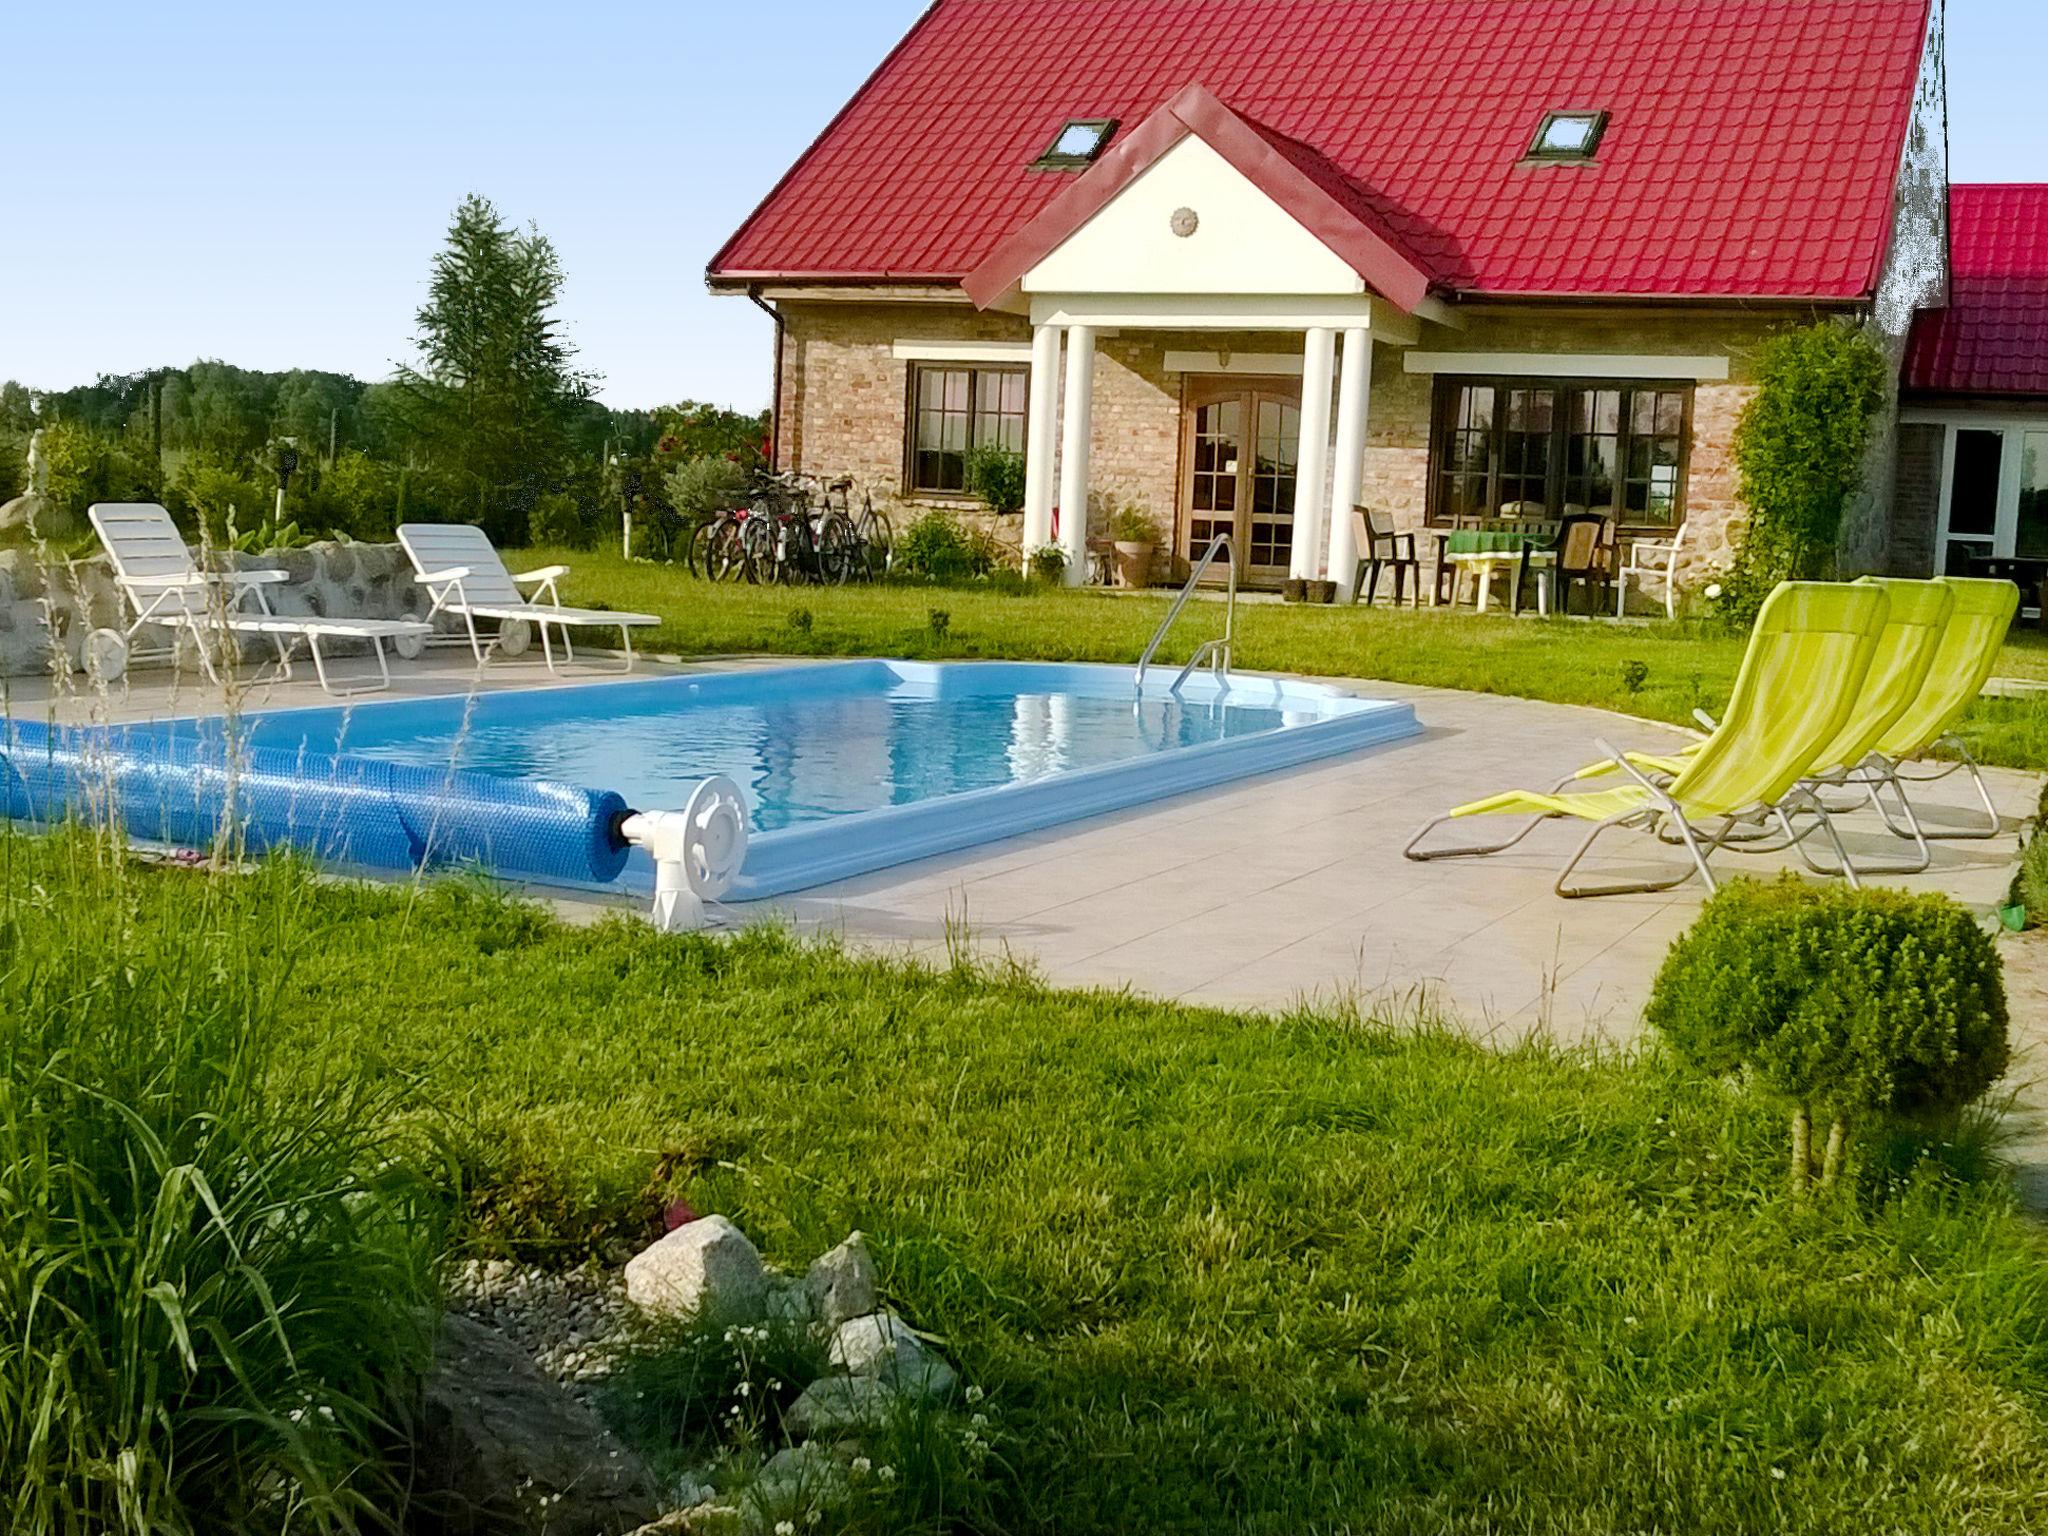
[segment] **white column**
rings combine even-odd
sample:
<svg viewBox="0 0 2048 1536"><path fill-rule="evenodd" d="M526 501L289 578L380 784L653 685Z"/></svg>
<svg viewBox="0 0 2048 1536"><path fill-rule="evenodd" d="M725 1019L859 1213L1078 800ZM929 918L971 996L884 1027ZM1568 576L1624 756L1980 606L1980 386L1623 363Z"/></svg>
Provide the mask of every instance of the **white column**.
<svg viewBox="0 0 2048 1536"><path fill-rule="evenodd" d="M1059 419L1058 402L1061 332L1057 326L1043 325L1034 328L1028 392L1027 458L1021 548L1027 560L1031 553L1051 542L1052 513L1057 483L1055 470Z"/></svg>
<svg viewBox="0 0 2048 1536"><path fill-rule="evenodd" d="M1087 579L1088 500L1092 401L1092 373L1095 345L1095 329L1082 324L1067 327L1059 486L1060 542L1067 554L1066 585L1081 586Z"/></svg>
<svg viewBox="0 0 2048 1536"><path fill-rule="evenodd" d="M1353 508L1361 499L1363 480L1363 456L1367 433L1371 377L1372 339L1367 328L1350 328L1343 333L1340 384L1329 532L1329 576L1337 584L1339 601L1347 601L1352 597L1358 554Z"/></svg>
<svg viewBox="0 0 2048 1536"><path fill-rule="evenodd" d="M1330 415L1335 348L1335 331L1326 327L1311 327L1305 333L1303 374L1290 573L1293 577L1313 579L1319 574L1329 459Z"/></svg>

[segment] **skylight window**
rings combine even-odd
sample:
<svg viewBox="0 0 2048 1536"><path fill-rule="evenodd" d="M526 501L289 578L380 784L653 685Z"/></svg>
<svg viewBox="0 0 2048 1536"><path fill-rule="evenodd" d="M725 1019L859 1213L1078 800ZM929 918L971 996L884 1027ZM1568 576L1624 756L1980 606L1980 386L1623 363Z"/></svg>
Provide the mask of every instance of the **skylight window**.
<svg viewBox="0 0 2048 1536"><path fill-rule="evenodd" d="M1045 152L1033 163L1036 168L1061 169L1085 167L1093 162L1106 146L1117 126L1116 119L1068 120Z"/></svg>
<svg viewBox="0 0 2048 1536"><path fill-rule="evenodd" d="M1606 125L1606 111L1575 110L1549 112L1544 117L1526 158L1533 161L1576 162L1591 161Z"/></svg>

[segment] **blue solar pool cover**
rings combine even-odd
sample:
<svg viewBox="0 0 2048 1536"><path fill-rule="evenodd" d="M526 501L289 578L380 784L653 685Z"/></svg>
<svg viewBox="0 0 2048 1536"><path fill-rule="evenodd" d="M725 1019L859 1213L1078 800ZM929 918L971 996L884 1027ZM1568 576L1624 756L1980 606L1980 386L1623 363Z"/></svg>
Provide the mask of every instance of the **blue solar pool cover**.
<svg viewBox="0 0 2048 1536"><path fill-rule="evenodd" d="M8 817L49 825L70 817L100 822L115 816L130 837L173 846L211 848L224 837L252 854L287 845L322 859L371 869L404 870L477 863L504 877L610 883L624 870L629 849L617 830L629 807L616 792L400 764L372 758L236 746L217 733L165 734L138 728L77 728L8 719L0 736L0 784Z"/></svg>

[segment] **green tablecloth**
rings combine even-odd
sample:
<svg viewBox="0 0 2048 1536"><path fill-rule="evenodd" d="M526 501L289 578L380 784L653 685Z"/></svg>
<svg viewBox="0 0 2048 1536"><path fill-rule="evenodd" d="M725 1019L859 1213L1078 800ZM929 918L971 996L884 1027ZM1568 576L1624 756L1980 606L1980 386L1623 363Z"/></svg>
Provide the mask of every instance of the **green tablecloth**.
<svg viewBox="0 0 2048 1536"><path fill-rule="evenodd" d="M1449 532L1446 552L1451 555L1500 554L1519 554L1525 544L1541 548L1545 542L1542 534L1534 532L1474 529L1461 529Z"/></svg>

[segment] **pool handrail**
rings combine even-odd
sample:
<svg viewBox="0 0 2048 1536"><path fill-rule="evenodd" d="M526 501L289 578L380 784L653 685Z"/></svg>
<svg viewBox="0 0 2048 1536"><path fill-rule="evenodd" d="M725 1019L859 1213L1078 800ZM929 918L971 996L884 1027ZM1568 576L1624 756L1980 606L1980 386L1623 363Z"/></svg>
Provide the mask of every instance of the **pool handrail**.
<svg viewBox="0 0 2048 1536"><path fill-rule="evenodd" d="M1234 632L1234 618L1237 589L1237 571L1230 533L1216 534L1192 569L1191 574L1153 634L1137 664L1134 679L1135 688L1141 693L1148 667L1171 628L1220 551L1232 556L1227 563L1226 623L1223 636L1199 644L1168 690L1177 694L1196 666L1207 660L1221 687L1228 689Z"/></svg>

